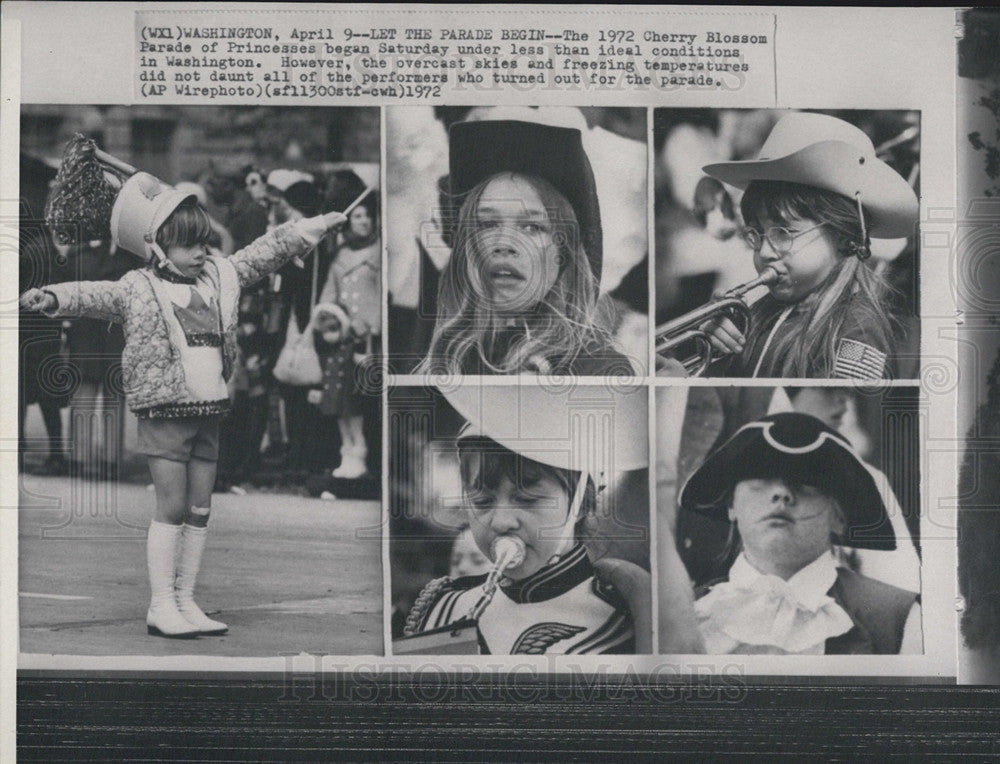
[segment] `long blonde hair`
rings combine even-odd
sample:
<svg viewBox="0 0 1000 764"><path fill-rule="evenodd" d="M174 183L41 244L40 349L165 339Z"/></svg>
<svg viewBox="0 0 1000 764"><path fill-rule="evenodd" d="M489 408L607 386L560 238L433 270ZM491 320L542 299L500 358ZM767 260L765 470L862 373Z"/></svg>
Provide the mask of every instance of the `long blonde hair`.
<svg viewBox="0 0 1000 764"><path fill-rule="evenodd" d="M583 351L596 345L611 346L610 336L601 325L598 306L598 285L584 249L576 214L566 198L549 182L539 177L505 172L488 178L471 190L459 209L452 253L440 281L435 325L428 353L414 373L437 374L477 373L479 365L488 373L553 372L566 371ZM503 341L504 318L492 309L484 294L479 270L482 258L476 256L478 233L478 210L485 188L497 177L516 177L525 181L536 191L546 210L558 251L560 269L554 284L542 300L518 319L517 326L525 331L508 344Z"/></svg>
<svg viewBox="0 0 1000 764"><path fill-rule="evenodd" d="M838 252L838 260L827 279L800 303L806 312L802 330L777 335L760 370L761 377L832 377L839 342L848 317L865 330L879 348L891 348L898 329L897 324L884 305L893 293L892 287L868 264L869 243L863 232L856 202L836 193L801 184L772 181L755 181L749 184L741 202L742 217L748 226L756 226L763 220L786 224L793 219L806 220L830 224ZM751 307L751 326L748 347L754 347L761 334L788 305L767 294Z"/></svg>

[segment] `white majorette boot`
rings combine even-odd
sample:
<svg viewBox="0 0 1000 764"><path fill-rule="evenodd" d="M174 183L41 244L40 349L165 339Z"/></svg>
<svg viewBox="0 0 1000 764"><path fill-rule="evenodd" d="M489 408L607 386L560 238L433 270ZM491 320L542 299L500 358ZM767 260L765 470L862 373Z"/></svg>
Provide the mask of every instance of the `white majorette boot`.
<svg viewBox="0 0 1000 764"><path fill-rule="evenodd" d="M331 474L333 478L343 479L348 477L353 468L352 463L353 449L352 445L345 443L340 447L341 462L339 466L332 470Z"/></svg>
<svg viewBox="0 0 1000 764"><path fill-rule="evenodd" d="M171 638L196 638L200 631L188 621L178 610L174 592L176 567L175 560L181 526L154 521L150 525L147 538L147 563L151 592L151 600L146 619L148 634Z"/></svg>
<svg viewBox="0 0 1000 764"><path fill-rule="evenodd" d="M358 432L357 439L341 448L342 461L340 466L332 472L333 477L343 479L356 479L364 476L367 472L366 460L367 456L367 447L363 439L360 435L360 426L357 426Z"/></svg>
<svg viewBox="0 0 1000 764"><path fill-rule="evenodd" d="M357 479L364 476L367 472L367 468L364 461L354 453L352 453L344 457L342 464L332 473L333 477L348 480Z"/></svg>
<svg viewBox="0 0 1000 764"><path fill-rule="evenodd" d="M180 549L175 589L177 607L182 616L194 626L200 635L223 635L229 630L225 623L211 619L198 607L193 598L196 578L198 573L207 536L207 527L197 527L185 523L182 527ZM202 508L191 508L197 514L208 513Z"/></svg>
<svg viewBox="0 0 1000 764"><path fill-rule="evenodd" d="M354 455L356 462L357 477L364 477L368 472L367 464L368 450L366 442L363 436L362 425L358 417Z"/></svg>

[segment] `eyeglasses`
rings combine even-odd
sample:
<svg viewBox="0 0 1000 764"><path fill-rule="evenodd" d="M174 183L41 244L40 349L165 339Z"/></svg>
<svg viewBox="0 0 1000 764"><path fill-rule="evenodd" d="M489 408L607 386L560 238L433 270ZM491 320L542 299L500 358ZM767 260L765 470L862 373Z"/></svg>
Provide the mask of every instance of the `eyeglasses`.
<svg viewBox="0 0 1000 764"><path fill-rule="evenodd" d="M828 223L822 222L806 230L796 232L780 226L772 226L762 232L758 229L748 228L744 230L742 236L747 245L755 252L760 252L765 239L774 251L781 255L787 255L791 251L794 240L800 236L815 230Z"/></svg>

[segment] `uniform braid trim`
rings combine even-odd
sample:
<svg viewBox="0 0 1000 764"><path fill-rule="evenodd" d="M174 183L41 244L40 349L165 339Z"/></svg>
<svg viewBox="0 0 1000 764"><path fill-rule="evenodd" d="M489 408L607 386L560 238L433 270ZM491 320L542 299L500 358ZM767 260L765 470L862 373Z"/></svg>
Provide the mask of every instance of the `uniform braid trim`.
<svg viewBox="0 0 1000 764"><path fill-rule="evenodd" d="M448 575L429 581L421 591L409 612L404 629L404 636L412 636L419 633L422 620L433 604L441 590L452 581Z"/></svg>

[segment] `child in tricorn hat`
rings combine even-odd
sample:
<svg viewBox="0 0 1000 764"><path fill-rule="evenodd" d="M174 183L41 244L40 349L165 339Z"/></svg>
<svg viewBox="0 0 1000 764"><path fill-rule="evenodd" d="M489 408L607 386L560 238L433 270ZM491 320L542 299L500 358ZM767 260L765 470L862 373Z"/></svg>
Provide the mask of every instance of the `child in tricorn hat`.
<svg viewBox="0 0 1000 764"><path fill-rule="evenodd" d="M114 282L72 282L24 292L22 306L54 316L88 316L123 324L126 342L122 362L127 400L138 418L138 450L146 455L156 492L156 508L146 541L151 600L146 619L149 634L177 638L226 633L227 624L208 618L194 602L193 591L205 544L218 456L219 420L231 405L226 385L236 356L236 324L240 290L315 247L327 231L345 222L339 211L279 226L230 258L217 257L206 246L213 231L207 214L194 198L96 149L94 142L78 135L69 145L46 216L57 235L66 240L108 238L148 263Z"/></svg>
<svg viewBox="0 0 1000 764"><path fill-rule="evenodd" d="M693 473L680 492L681 507L732 522L733 541L742 547L725 580L708 585L694 605L708 654L890 654L922 652L920 608L916 594L836 566L832 544L884 550L895 549L895 539L880 495L872 476L846 439L814 417L797 413L775 414L743 426Z"/></svg>
<svg viewBox="0 0 1000 764"><path fill-rule="evenodd" d="M450 195L460 207L452 238L452 252L439 284L437 315L429 352L418 367L418 373L632 375L632 365L616 350L599 314L599 290L602 260L602 226L594 176L578 130L513 120L459 122L450 128Z"/></svg>

